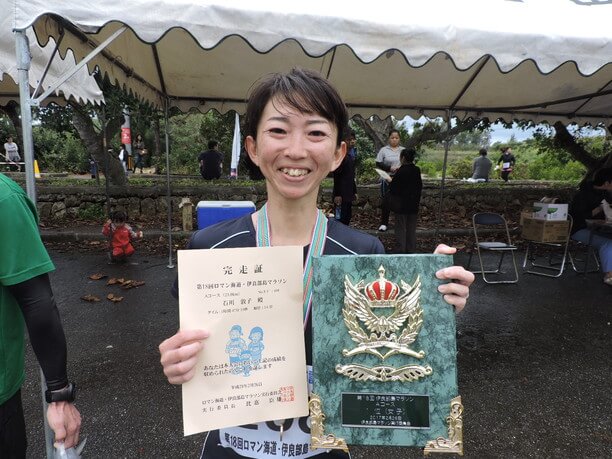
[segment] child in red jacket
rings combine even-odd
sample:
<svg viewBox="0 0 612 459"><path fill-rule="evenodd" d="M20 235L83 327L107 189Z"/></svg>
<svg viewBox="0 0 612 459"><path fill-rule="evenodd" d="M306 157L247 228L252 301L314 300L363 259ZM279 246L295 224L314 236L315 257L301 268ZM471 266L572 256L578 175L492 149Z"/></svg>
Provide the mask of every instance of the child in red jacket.
<svg viewBox="0 0 612 459"><path fill-rule="evenodd" d="M112 261L123 261L128 257L132 255L135 251L131 243L131 239L141 239L143 235L142 231L136 232L132 230L131 226L126 223L126 214L122 211L116 211L111 214L111 219L107 220L102 229L102 233L110 239L110 245L112 249Z"/></svg>

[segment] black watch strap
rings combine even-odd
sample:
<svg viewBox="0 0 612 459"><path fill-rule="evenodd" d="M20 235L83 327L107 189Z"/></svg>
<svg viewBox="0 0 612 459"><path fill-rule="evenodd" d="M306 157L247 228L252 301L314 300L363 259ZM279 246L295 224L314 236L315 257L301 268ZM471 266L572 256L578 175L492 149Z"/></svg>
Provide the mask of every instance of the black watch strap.
<svg viewBox="0 0 612 459"><path fill-rule="evenodd" d="M50 391L52 390L45 390L45 398L47 403L59 402L60 401L74 402L76 395L76 387L74 383L69 383L67 386L61 389Z"/></svg>

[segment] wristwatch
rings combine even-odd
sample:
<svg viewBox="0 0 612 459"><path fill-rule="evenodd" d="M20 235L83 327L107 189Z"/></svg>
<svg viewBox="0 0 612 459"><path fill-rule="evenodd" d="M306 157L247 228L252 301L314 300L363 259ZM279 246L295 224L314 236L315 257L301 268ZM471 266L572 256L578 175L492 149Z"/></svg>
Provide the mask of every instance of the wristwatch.
<svg viewBox="0 0 612 459"><path fill-rule="evenodd" d="M76 387L74 383L69 383L66 387L56 390L45 390L45 399L47 403L59 402L60 401L74 402L76 395Z"/></svg>

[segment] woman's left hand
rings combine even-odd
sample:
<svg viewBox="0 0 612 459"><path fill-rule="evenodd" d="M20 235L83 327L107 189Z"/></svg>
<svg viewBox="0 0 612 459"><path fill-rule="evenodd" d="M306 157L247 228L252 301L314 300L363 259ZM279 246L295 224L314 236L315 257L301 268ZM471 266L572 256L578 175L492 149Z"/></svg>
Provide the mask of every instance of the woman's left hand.
<svg viewBox="0 0 612 459"><path fill-rule="evenodd" d="M473 282L475 278L473 273L460 266L451 266L440 270L436 272L436 278L444 280L450 280L451 282L443 284L438 287L439 292L443 294L445 302L455 306L456 312L460 312L464 307L469 297L469 287ZM456 248L441 244L435 248L434 254L439 254L452 255L456 252Z"/></svg>

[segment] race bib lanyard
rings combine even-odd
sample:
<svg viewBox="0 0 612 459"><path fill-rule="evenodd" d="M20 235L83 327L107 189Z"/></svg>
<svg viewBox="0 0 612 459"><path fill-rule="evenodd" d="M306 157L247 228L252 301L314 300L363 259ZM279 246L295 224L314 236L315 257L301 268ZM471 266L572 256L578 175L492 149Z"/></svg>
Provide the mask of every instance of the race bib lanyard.
<svg viewBox="0 0 612 459"><path fill-rule="evenodd" d="M306 258L304 265L303 278L303 299L304 329L306 327L311 308L313 290L312 283L312 272L313 258L322 255L324 248L325 240L327 232L327 225L328 221L322 211L318 209L317 214L317 218ZM258 213L256 233L257 233L257 247L270 247L270 230L269 221L267 213L267 204L264 204Z"/></svg>
<svg viewBox="0 0 612 459"><path fill-rule="evenodd" d="M313 258L323 254L324 247L327 230L327 219L321 210L317 210L317 217L308 251L304 265L303 276L303 304L304 330L306 328L312 305L313 285L312 287ZM270 230L269 221L267 213L267 204L264 204L258 213L256 233L257 233L257 247L270 247ZM282 442L283 427L284 422L280 426L280 438Z"/></svg>

